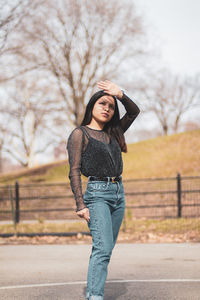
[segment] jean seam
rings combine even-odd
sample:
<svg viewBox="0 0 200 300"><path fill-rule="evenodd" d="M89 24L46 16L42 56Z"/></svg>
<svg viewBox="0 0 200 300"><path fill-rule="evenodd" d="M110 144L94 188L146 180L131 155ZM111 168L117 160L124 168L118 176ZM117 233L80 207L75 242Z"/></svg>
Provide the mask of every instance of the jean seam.
<svg viewBox="0 0 200 300"><path fill-rule="evenodd" d="M97 221L95 209L93 209L93 211L95 218L95 224L97 228L98 236L99 238L100 248L102 251L102 246L101 233L99 227L98 221ZM91 293L93 294L93 290L95 277L93 274L94 274L94 269L95 265L93 261L92 272L93 277L92 275ZM96 262L96 257L95 260Z"/></svg>

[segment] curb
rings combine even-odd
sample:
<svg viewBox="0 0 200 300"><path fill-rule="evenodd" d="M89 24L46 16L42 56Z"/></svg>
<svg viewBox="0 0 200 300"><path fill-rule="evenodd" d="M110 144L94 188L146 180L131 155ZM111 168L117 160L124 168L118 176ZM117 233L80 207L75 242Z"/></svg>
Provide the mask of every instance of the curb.
<svg viewBox="0 0 200 300"><path fill-rule="evenodd" d="M22 237L26 236L27 237L44 236L70 236L68 237L73 236L77 236L79 234L91 236L91 233L89 232L60 232L54 233L56 232L51 233L47 232L49 233L8 233L0 234L0 237L7 238L5 237L10 237L14 236L18 237Z"/></svg>

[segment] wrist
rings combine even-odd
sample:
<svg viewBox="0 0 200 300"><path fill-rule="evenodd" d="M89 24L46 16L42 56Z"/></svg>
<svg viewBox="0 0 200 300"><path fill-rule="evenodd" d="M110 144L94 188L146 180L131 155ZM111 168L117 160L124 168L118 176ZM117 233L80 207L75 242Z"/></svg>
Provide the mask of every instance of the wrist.
<svg viewBox="0 0 200 300"><path fill-rule="evenodd" d="M120 91L117 96L117 99L121 100L123 98L124 92L125 91L121 90Z"/></svg>
<svg viewBox="0 0 200 300"><path fill-rule="evenodd" d="M85 207L79 208L76 209L76 213L79 212L84 209L87 208L86 205Z"/></svg>

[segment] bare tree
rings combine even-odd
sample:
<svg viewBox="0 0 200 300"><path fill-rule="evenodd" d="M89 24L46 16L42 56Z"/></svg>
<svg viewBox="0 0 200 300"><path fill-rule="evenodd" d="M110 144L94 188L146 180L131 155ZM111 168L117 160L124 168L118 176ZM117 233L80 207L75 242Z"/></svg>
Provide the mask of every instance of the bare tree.
<svg viewBox="0 0 200 300"><path fill-rule="evenodd" d="M186 131L190 131L200 129L200 122L194 121L189 121L185 123L184 126L184 130Z"/></svg>
<svg viewBox="0 0 200 300"><path fill-rule="evenodd" d="M154 74L151 78L148 83L140 84L140 90L142 93L144 109L142 110L145 112L153 112L160 124L163 130L163 134L167 135L170 131L174 133L177 132L180 126L180 122L184 114L192 108L200 105L199 99L200 97L200 77L198 74L193 77L186 77L176 76L171 73L165 69L158 74Z"/></svg>
<svg viewBox="0 0 200 300"><path fill-rule="evenodd" d="M16 49L16 54L21 65L39 68L47 71L55 77L61 94L65 103L69 124L73 125L78 125L82 119L85 106L85 99L89 97L94 90L97 80L109 78L119 78L124 65L132 65L137 56L143 54L141 43L141 39L144 34L142 27L142 22L136 11L134 4L128 0L123 1L115 0L108 1L104 0L100 1L96 0L92 1L86 0L79 1L75 0L60 0L56 2L52 0L46 0L27 17L23 19L15 38Z"/></svg>
<svg viewBox="0 0 200 300"><path fill-rule="evenodd" d="M53 153L54 151L54 156L56 160L61 159L63 156L65 160L66 158L66 148L65 150L66 146L66 141L63 141L59 143L58 146L55 147Z"/></svg>
<svg viewBox="0 0 200 300"><path fill-rule="evenodd" d="M3 123L1 119L0 128L0 173L2 173L3 167L3 159L2 155L3 149L7 134L7 124L5 123L5 119Z"/></svg>
<svg viewBox="0 0 200 300"><path fill-rule="evenodd" d="M20 22L25 14L25 11L30 1L31 0L17 0L13 1L9 0L0 0L0 12L1 10L0 19L0 51L2 52L4 49L9 33L13 31L13 30Z"/></svg>
<svg viewBox="0 0 200 300"><path fill-rule="evenodd" d="M6 135L4 135L3 151L7 153L23 166L27 166L29 167L33 165L37 154L46 152L49 146L57 144L59 140L57 136L52 134L54 129L51 130L53 123L55 108L54 110L55 97L53 89L48 88L41 83L33 79L29 83L29 87L27 81L23 81L22 79L18 79L15 86L11 90L11 86L7 92L9 96L7 103L2 107L1 112L4 122L8 118L12 120L5 130Z"/></svg>
<svg viewBox="0 0 200 300"><path fill-rule="evenodd" d="M15 63L17 60L16 54L18 53L23 46L16 42L17 35L17 31L24 18L31 14L35 10L38 5L42 3L42 0L33 0L35 1L27 0L0 0L0 61L1 65L0 74L0 83L4 83L14 78L19 75L27 73L28 71L32 71L35 67L29 65L21 69L20 62L16 68Z"/></svg>

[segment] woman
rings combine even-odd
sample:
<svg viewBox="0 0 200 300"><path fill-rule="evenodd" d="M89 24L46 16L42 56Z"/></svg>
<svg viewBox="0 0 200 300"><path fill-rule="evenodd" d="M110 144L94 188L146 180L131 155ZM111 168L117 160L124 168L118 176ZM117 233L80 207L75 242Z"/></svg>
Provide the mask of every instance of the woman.
<svg viewBox="0 0 200 300"><path fill-rule="evenodd" d="M127 147L124 136L124 132L128 129L139 113L140 111L138 107L116 84L107 80L98 82L99 91L93 95L87 105L84 118L80 126L73 130L68 139L67 147L70 167L69 175L71 187L76 201L76 212L78 216L86 220L92 236L92 251L90 258L87 279L87 284L86 299L100 300L104 300L104 287L107 275L107 269L110 259L112 251L115 245L120 227L123 219L125 206L124 189L122 181L122 175L123 165L121 152L127 152ZM82 194L81 177L81 173L88 178L87 187L84 195ZM126 114L120 119L117 99L123 104L126 110Z"/></svg>

